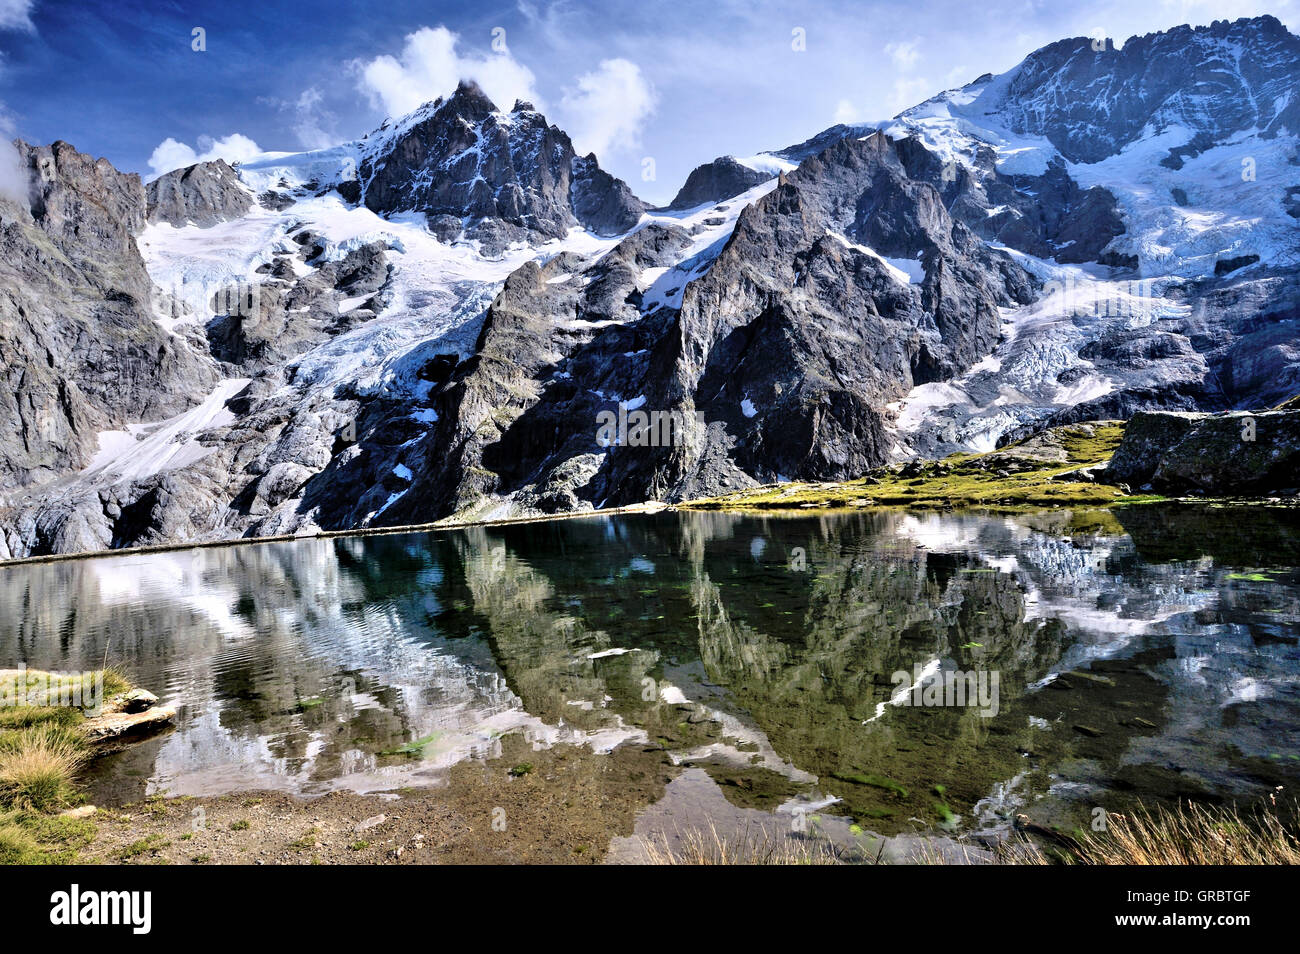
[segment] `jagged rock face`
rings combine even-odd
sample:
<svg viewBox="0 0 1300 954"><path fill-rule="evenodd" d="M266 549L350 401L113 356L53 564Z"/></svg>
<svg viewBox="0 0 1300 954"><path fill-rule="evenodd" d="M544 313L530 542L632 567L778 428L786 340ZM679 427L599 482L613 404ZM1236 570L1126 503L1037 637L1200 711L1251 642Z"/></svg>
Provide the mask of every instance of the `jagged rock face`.
<svg viewBox="0 0 1300 954"><path fill-rule="evenodd" d="M299 245L296 255L281 254L257 270L266 278L217 293L211 306L214 316L205 327L210 353L235 371L248 372L270 369L376 316L388 303L386 289L391 271L384 242L369 243L351 250L339 261L317 262L320 249L315 232L304 230L291 237ZM294 265L296 259L307 273L299 277Z"/></svg>
<svg viewBox="0 0 1300 954"><path fill-rule="evenodd" d="M1293 94L1296 73L1300 68L1300 41L1275 18L1268 15L1251 20L1217 21L1209 27L1181 27L1132 39L1117 51L1110 42L1099 52L1089 38L1072 38L1048 45L1027 57L1005 90L998 112L1016 132L1045 136L1065 157L1074 162L1096 162L1117 153L1149 126L1157 132L1177 124L1200 134L1205 145L1221 141L1231 133L1254 128L1274 135L1284 131L1300 134L1300 102ZM1169 161L1179 163L1177 150Z"/></svg>
<svg viewBox="0 0 1300 954"><path fill-rule="evenodd" d="M244 216L253 205L253 196L241 183L235 170L223 160L219 159L168 172L149 183L146 189L149 222L165 222L179 228L189 224L206 227Z"/></svg>
<svg viewBox="0 0 1300 954"><path fill-rule="evenodd" d="M133 237L146 223L145 191L137 175L119 173L105 159L95 160L61 141L45 148L18 144L22 165L30 174L29 202L22 206L0 199L0 352L3 356L0 413L14 424L0 436L0 491L37 484L85 464L97 450L98 431L116 429L129 422L159 420L182 411L215 381L215 372L159 327L154 318L155 292Z"/></svg>
<svg viewBox="0 0 1300 954"><path fill-rule="evenodd" d="M578 221L593 232L602 235L617 235L628 231L636 225L645 209L644 203L637 199L627 184L601 169L593 153L585 157L576 157L571 161L572 175L570 187L570 200L574 214Z"/></svg>
<svg viewBox="0 0 1300 954"><path fill-rule="evenodd" d="M1300 342L1295 323L1300 311L1300 269L1281 269L1259 276L1210 278L1171 287L1164 293L1170 301L1186 307L1181 312L1142 323L1106 323L1078 353L1092 372L1105 375L1121 384L1101 396L1078 402L1033 425L1008 431L999 444L1017 440L1041 427L1106 418L1126 419L1141 411L1218 411L1236 408L1272 407L1300 393ZM1072 378L1067 374L1060 382L1069 386Z"/></svg>
<svg viewBox="0 0 1300 954"><path fill-rule="evenodd" d="M35 184L30 202L0 208L0 405L19 425L0 439L0 557L459 518L555 513L719 493L777 479L844 479L906 456L978 449L1058 423L1128 416L1143 409L1206 410L1273 406L1300 392L1300 269L1294 261L1285 169L1297 161L1288 106L1273 98L1246 109L1238 93L1273 68L1294 79L1293 40L1268 19L1132 41L1152 59L1056 43L1011 72L939 95L885 128L838 126L755 164L792 170L776 181L729 158L699 167L666 213L648 208L525 102L504 114L470 85L359 141L277 162L204 163L144 186L62 144L22 152ZM656 442L600 437L601 417L635 407L661 419ZM1214 107L1187 117L1194 139L1170 155L1149 130L1176 121L1205 81ZM392 219L362 235L330 235L341 197ZM244 214L256 223L224 259L199 229ZM1217 55L1241 38L1241 74L1203 76L1178 59ZM1082 163L1081 133L1095 134L1099 156L1126 142L1146 151L1096 166ZM119 434L95 469L83 471L103 431L132 428L140 447L122 452ZM1258 182L1239 189L1236 151L1267 149ZM190 310L152 287L134 237L148 223L147 264ZM1256 119L1279 138L1219 134ZM11 487L30 488L14 507L2 499ZM1091 94L1091 120L1074 100Z"/></svg>
<svg viewBox="0 0 1300 954"><path fill-rule="evenodd" d="M835 480L886 461L885 405L920 383L957 373L989 351L999 336L998 306L1032 298L1033 280L1004 255L987 249L947 214L934 188L909 179L888 137L876 134L866 139L845 139L807 161L771 193L744 212L729 244L707 275L687 287L675 326L655 354L655 363L671 362L672 370L659 394L665 403L724 425L708 429L698 457L681 459L681 494L722 490L718 477L697 469L726 445L742 470L761 482L784 476ZM837 233L887 256L921 260L924 281L904 284L870 251L845 245Z"/></svg>
<svg viewBox="0 0 1300 954"><path fill-rule="evenodd" d="M1219 496L1294 494L1300 492L1300 411L1283 410L1212 415L1197 413L1152 412L1136 414L1126 426L1124 437L1105 473L1105 480L1177 495L1190 492Z"/></svg>
<svg viewBox="0 0 1300 954"><path fill-rule="evenodd" d="M940 194L949 213L983 239L998 242L1042 258L1053 258L1062 263L1098 262L1110 241L1126 231L1113 195L1101 186L1082 190L1059 162L1053 162L1043 176L1003 175L997 168L993 150L981 147L971 159L972 168L945 163L914 136L899 140L898 152L911 178L930 183Z"/></svg>
<svg viewBox="0 0 1300 954"><path fill-rule="evenodd" d="M668 207L672 210L683 210L732 198L772 177L768 174L754 170L725 155L695 168Z"/></svg>
<svg viewBox="0 0 1300 954"><path fill-rule="evenodd" d="M631 235L589 269L571 255L559 256L541 266L531 261L512 274L488 311L472 358L457 368L433 394L439 424L421 440L413 486L383 517L383 522L401 522L468 510L490 496L524 489L532 507L548 513L591 507L574 493L573 484L585 485L599 464L595 420L603 402L594 391L630 387L642 370L624 356L641 348L651 332L634 326L638 317L636 282L642 268L665 267L689 240L684 230L651 225ZM570 269L578 269L576 277L560 281ZM569 371L555 375L562 363Z"/></svg>
<svg viewBox="0 0 1300 954"><path fill-rule="evenodd" d="M773 155L791 162L798 163L811 156L816 155L843 139L851 137L863 137L875 131L875 127L862 124L836 124L805 141L774 152Z"/></svg>
<svg viewBox="0 0 1300 954"><path fill-rule="evenodd" d="M982 236L1045 260L1028 266L1066 291L1013 318L1012 343L990 359L996 368L953 382L956 400L914 416L900 429L908 451L933 455L1014 439L1037 428L1101 417L1127 417L1139 410L1215 410L1271 406L1300 391L1294 218L1288 212L1298 140L1291 90L1300 75L1300 41L1269 16L1131 39L1121 50L1094 50L1085 38L1050 45L999 77L988 75L904 112L887 132L915 138L904 154L910 173L938 187L951 214ZM1108 268L1063 269L1083 262Z"/></svg>
<svg viewBox="0 0 1300 954"><path fill-rule="evenodd" d="M537 511L569 510L648 499L677 499L785 475L829 479L860 473L888 456L884 406L918 381L968 366L989 350L999 333L998 305L1030 300L1033 281L1003 254L989 250L949 217L932 187L909 179L888 138L839 142L741 214L734 232L705 274L686 285L680 308L660 307L641 314L640 270L663 266L689 238L681 230L650 226L634 234L592 267L557 257L542 267L530 262L511 276L489 312L474 355L433 397L441 425L428 436L413 486L381 519L399 523L488 508L506 495ZM644 407L673 416L681 431L667 445L603 447L597 440L597 414L619 408L612 395L637 396ZM867 240L895 255L922 258L926 279L911 284L869 249L854 246Z"/></svg>
<svg viewBox="0 0 1300 954"><path fill-rule="evenodd" d="M618 234L634 225L644 208L624 183L598 169L594 156L577 157L569 137L527 103L517 102L510 114L502 114L475 84L462 83L453 95L422 107L395 128L384 127L368 139L358 174L365 206L382 214L406 211L425 212L436 229L448 233L459 231L463 219L477 220L466 233L497 248L519 239L560 237L577 223L601 234Z"/></svg>

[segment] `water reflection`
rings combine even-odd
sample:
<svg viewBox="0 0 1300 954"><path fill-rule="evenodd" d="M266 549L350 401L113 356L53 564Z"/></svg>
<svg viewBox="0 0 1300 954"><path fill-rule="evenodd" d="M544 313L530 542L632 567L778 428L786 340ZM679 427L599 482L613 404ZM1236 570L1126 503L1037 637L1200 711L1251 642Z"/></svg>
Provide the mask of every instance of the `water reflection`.
<svg viewBox="0 0 1300 954"><path fill-rule="evenodd" d="M310 794L340 787L373 792L438 782L454 762L497 755L503 735L521 733L538 747L572 741L602 753L626 741L658 746L697 783L704 772L733 807L791 816L809 807L850 816L879 831L996 829L1019 810L1051 823L1076 824L1096 806L1119 811L1136 800L1250 794L1300 777L1300 522L1295 513L1136 508L1111 516L1062 512L1013 518L880 512L811 517L749 517L712 513L596 518L429 534L289 542L0 569L0 664L82 670L108 659L181 710L176 731L97 764L96 798L126 800L164 789L177 795L269 787ZM898 672L998 674L997 714L986 719L976 706L904 706L894 676Z"/></svg>

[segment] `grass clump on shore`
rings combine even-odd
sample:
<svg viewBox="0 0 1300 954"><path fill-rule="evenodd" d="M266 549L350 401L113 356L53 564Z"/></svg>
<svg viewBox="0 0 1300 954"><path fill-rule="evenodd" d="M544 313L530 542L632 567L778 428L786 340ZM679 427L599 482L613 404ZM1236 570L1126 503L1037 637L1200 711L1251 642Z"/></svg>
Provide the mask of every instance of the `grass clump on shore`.
<svg viewBox="0 0 1300 954"><path fill-rule="evenodd" d="M1022 834L995 850L971 849L963 843L923 842L905 859L905 863L940 864L1045 865L1055 863L1112 866L1300 865L1300 829L1296 821L1298 806L1293 805L1285 818L1271 796L1263 805L1243 812L1234 807L1209 806L1188 802L1175 808L1145 809L1109 816L1106 831L1057 840L1046 848ZM878 862L882 856L850 852L825 840L745 833L725 838L712 828L708 831L687 831L676 848L646 841L644 846L649 863L659 865L791 865Z"/></svg>
<svg viewBox="0 0 1300 954"><path fill-rule="evenodd" d="M1293 819L1289 824L1272 805L1243 813L1232 807L1203 806L1190 802L1176 810L1152 811L1142 808L1128 814L1110 816L1106 832L1090 835L1080 845L1081 863L1101 865L1300 865L1300 833Z"/></svg>
<svg viewBox="0 0 1300 954"><path fill-rule="evenodd" d="M1109 461L1124 435L1122 422L1105 421L1062 426L986 454L958 453L937 461L915 461L876 469L860 479L834 483L789 483L763 486L679 505L687 509L753 509L832 508L873 505L930 508L1036 509L1055 505L1096 507L1148 499L1128 495L1119 487L1096 482L1093 472Z"/></svg>
<svg viewBox="0 0 1300 954"><path fill-rule="evenodd" d="M22 811L51 812L65 807L73 801L76 794L74 779L78 770L87 758L86 741L77 730L52 722L34 725L0 734L0 804Z"/></svg>
<svg viewBox="0 0 1300 954"><path fill-rule="evenodd" d="M85 820L62 817L56 814L82 798L75 778L90 755L90 743L81 728L88 711L94 714L105 701L132 688L122 674L112 669L84 673L62 674L22 669L0 671L0 772L0 864L71 863L77 860L77 850L93 839L93 825Z"/></svg>

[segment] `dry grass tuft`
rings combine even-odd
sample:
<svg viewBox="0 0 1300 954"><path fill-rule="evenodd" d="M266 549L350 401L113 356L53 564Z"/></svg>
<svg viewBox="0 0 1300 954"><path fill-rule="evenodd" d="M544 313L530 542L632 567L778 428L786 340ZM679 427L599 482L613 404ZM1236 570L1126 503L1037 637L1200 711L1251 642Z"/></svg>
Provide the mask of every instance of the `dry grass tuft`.
<svg viewBox="0 0 1300 954"><path fill-rule="evenodd" d="M731 839L720 835L712 825L709 831L693 830L683 835L681 847L673 848L665 842L642 841L649 865L833 865L845 863L842 850L822 839L796 839L783 834L777 836L765 831L747 832Z"/></svg>
<svg viewBox="0 0 1300 954"><path fill-rule="evenodd" d="M1107 831L1087 836L1064 851L1056 844L1049 852L1022 835L1007 842L991 853L962 845L921 843L904 861L908 863L941 865L960 864L1039 865L1051 864L1197 866L1214 865L1300 865L1300 833L1294 819L1300 816L1300 805L1291 806L1285 818L1278 808L1276 793L1251 810L1188 804L1175 808L1145 809L1109 816ZM772 865L839 864L879 860L845 850L821 839L798 839L762 832L727 839L713 829L687 833L678 847L643 840L650 865Z"/></svg>
<svg viewBox="0 0 1300 954"><path fill-rule="evenodd" d="M57 725L37 725L0 735L0 804L25 811L49 812L68 805L76 793L73 779L86 757L84 743L73 730Z"/></svg>
<svg viewBox="0 0 1300 954"><path fill-rule="evenodd" d="M1273 797L1267 803L1243 814L1235 808L1207 807L1190 802L1176 810L1151 811L1141 808L1126 815L1110 815L1107 832L1090 835L1081 845L1082 864L1106 865L1300 865L1300 839L1294 824L1287 824L1278 811Z"/></svg>

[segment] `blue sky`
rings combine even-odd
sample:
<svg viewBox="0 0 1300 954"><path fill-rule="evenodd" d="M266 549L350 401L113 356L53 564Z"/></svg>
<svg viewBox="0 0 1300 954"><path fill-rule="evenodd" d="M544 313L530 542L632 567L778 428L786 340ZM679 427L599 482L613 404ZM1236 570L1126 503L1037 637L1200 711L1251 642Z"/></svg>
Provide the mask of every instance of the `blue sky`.
<svg viewBox="0 0 1300 954"><path fill-rule="evenodd" d="M313 2L140 2L136 0L0 0L0 131L43 143L59 138L141 174L188 158L261 149L294 151L361 136L389 113L447 91L457 75L473 75L498 99L523 93L646 199L668 200L693 166L721 154L747 155L797 142L838 121L878 121L939 91L1012 66L1029 51L1063 36L1104 35L1121 38L1183 24L1271 12L1295 31L1300 24L1297 0L1258 3L1247 0L1102 0L1085 4L1025 0L869 2L534 0L468 3L324 0ZM192 30L205 30L206 52L192 50ZM654 181L644 181L645 157L654 158Z"/></svg>

